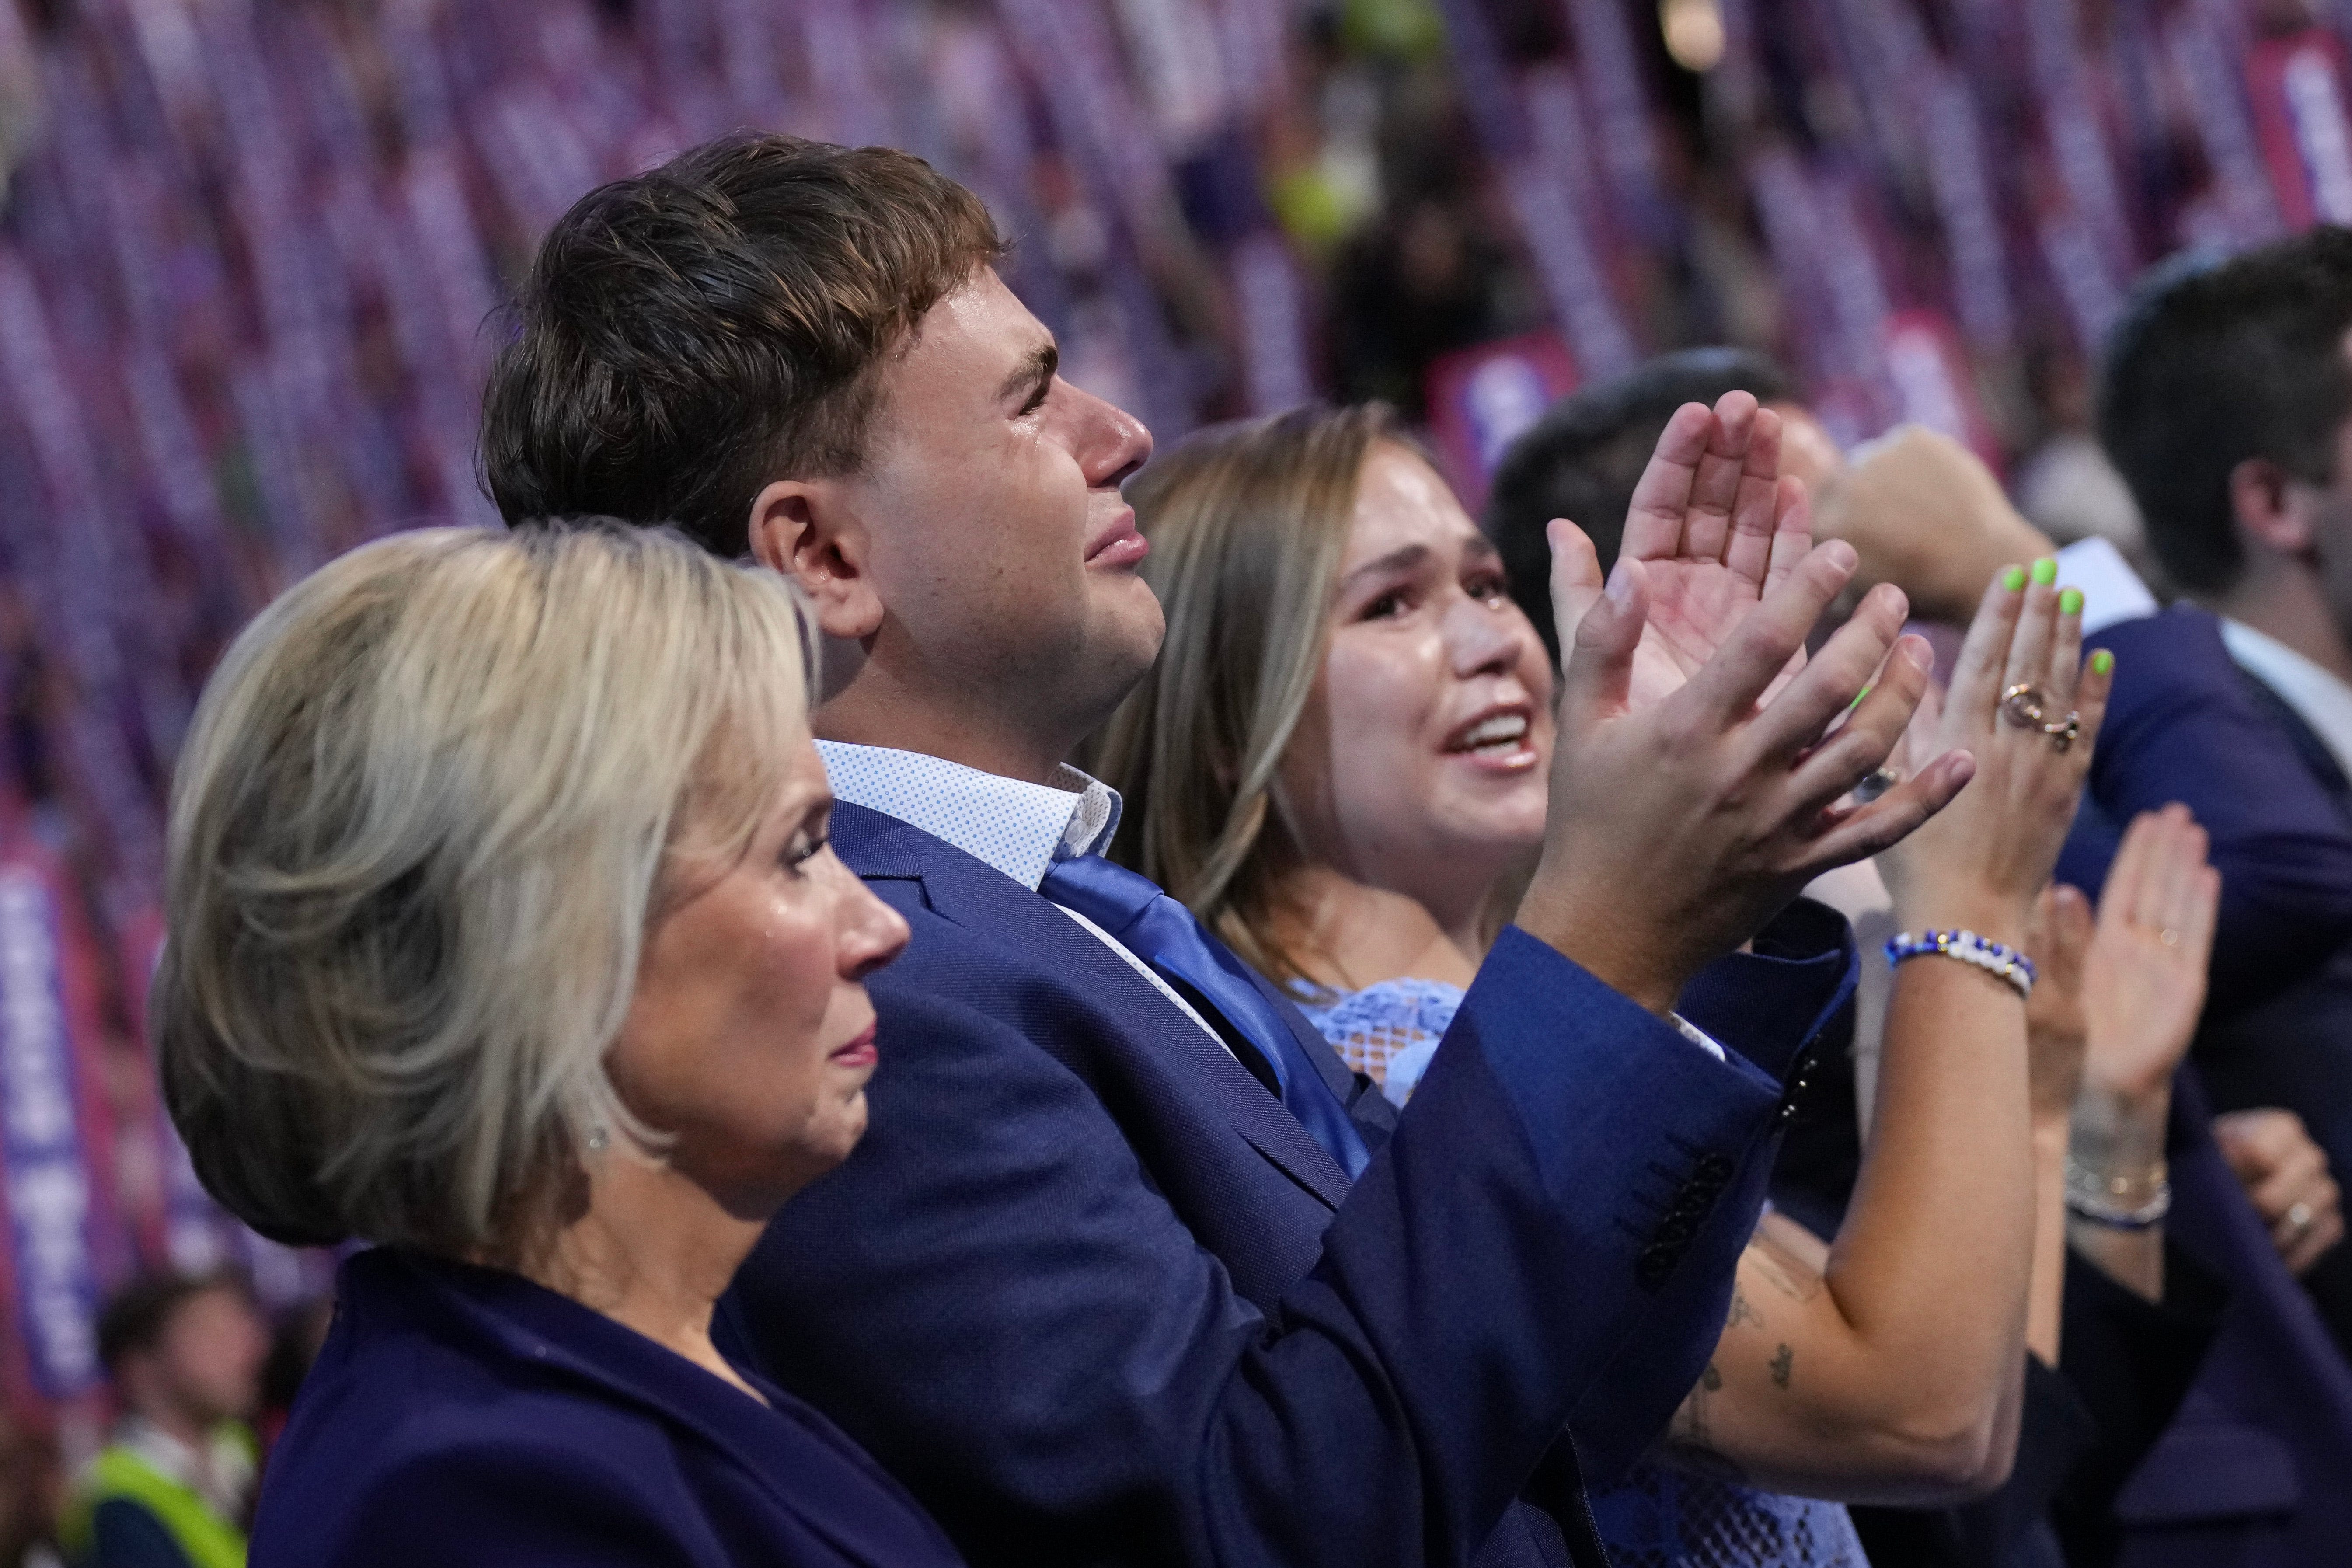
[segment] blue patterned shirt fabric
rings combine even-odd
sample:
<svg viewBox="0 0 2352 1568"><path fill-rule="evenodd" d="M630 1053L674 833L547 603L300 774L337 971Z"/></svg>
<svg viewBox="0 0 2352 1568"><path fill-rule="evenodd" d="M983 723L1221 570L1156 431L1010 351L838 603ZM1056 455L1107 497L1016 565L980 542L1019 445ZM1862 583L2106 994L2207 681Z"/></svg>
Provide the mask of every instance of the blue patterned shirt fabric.
<svg viewBox="0 0 2352 1568"><path fill-rule="evenodd" d="M1391 1102L1402 1108L1426 1068L1465 995L1462 988L1442 982L1402 978L1381 981L1355 992L1334 993L1294 987L1293 995L1301 1011L1335 1049L1350 1070L1370 1076Z"/></svg>
<svg viewBox="0 0 2352 1568"><path fill-rule="evenodd" d="M1664 1466L1640 1464L1621 1483L1591 1493L1593 1517L1616 1568L1869 1568L1847 1510L1841 1504L1769 1493ZM1293 988L1302 1011L1352 1069L1375 1079L1386 1097L1402 1107L1423 1075L1464 995L1462 988L1443 982L1404 978L1382 981L1350 993Z"/></svg>

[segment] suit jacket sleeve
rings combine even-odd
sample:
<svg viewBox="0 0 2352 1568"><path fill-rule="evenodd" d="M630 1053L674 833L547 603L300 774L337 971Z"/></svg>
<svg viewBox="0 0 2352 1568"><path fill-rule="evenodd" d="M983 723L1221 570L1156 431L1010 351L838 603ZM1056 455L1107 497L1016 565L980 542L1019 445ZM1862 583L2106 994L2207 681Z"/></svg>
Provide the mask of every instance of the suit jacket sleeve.
<svg viewBox="0 0 2352 1568"><path fill-rule="evenodd" d="M1718 1061L1530 936L1506 931L1395 1132L1328 1222L1320 1255L1270 1311L1251 1304L1160 1194L1121 1123L1141 1122L1032 1039L962 1002L917 905L902 904L919 925L909 956L875 978L886 1050L868 1138L848 1163L785 1207L739 1279L732 1315L776 1376L829 1414L914 1489L975 1563L1093 1561L1373 1565L1465 1563L1494 1528L1581 1399L1620 1358L1657 1354L1684 1367L1664 1406L1629 1419L1661 1426L1718 1333L1734 1261L1751 1226L1784 1070L1801 1042L1785 1037ZM1806 970L1817 1013L1849 972L1843 946Z"/></svg>
<svg viewBox="0 0 2352 1568"><path fill-rule="evenodd" d="M2205 612L2183 608L2108 627L2090 639L2117 657L2110 708L2097 743L2084 810L2061 859L2058 876L2096 897L2122 829L2135 815L2177 802L2187 805L2210 837L2210 859L2223 876L2208 1017L2224 1017L2283 990L2352 938L2352 826L2275 721L2258 703L2221 639L2218 623Z"/></svg>

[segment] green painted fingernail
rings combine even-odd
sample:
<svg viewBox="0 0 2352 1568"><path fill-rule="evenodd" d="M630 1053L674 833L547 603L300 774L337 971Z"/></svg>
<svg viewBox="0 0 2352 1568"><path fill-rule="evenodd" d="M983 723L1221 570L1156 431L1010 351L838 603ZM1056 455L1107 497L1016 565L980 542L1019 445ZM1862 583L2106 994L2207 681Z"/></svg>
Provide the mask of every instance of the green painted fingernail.
<svg viewBox="0 0 2352 1568"><path fill-rule="evenodd" d="M2091 668L2094 673L2104 676L2111 672L2115 662L2112 653L2105 648L2095 651L2091 660Z"/></svg>
<svg viewBox="0 0 2352 1568"><path fill-rule="evenodd" d="M2001 585L2006 591L2013 593L2022 589L2026 581L2026 573L2022 567L2011 565L2001 574Z"/></svg>
<svg viewBox="0 0 2352 1568"><path fill-rule="evenodd" d="M2069 587L2062 591L2059 603L2062 615L2074 615L2080 612L2084 602L2083 595L2078 589Z"/></svg>
<svg viewBox="0 0 2352 1568"><path fill-rule="evenodd" d="M2033 563L2032 569L2032 581L2037 584L2049 585L2054 582L2057 567L2054 558L2043 558Z"/></svg>
<svg viewBox="0 0 2352 1568"><path fill-rule="evenodd" d="M1848 712L1859 708L1874 689L1873 686L1865 685L1849 705Z"/></svg>

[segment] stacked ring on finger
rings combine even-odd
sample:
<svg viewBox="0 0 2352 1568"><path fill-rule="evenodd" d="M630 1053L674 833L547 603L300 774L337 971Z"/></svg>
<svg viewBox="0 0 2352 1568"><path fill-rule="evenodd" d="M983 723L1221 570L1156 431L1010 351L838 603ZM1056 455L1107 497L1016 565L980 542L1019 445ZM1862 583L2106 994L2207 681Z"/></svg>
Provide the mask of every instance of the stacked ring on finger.
<svg viewBox="0 0 2352 1568"><path fill-rule="evenodd" d="M2080 712L2071 710L2061 720L2049 719L2044 694L2040 688L2026 682L2009 686L2001 694L1999 710L2001 716L2017 728L2038 731L2050 740L2054 750L2063 753L2080 735Z"/></svg>

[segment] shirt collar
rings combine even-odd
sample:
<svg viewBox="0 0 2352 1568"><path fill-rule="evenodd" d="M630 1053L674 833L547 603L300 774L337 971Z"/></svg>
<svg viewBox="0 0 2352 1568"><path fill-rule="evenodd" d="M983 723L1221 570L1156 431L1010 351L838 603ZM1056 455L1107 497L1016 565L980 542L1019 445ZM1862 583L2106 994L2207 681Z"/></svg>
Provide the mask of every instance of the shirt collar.
<svg viewBox="0 0 2352 1568"><path fill-rule="evenodd" d="M2326 668L2284 643L2242 623L2223 617L2220 631L2232 660L2273 690L2314 731L2348 775L2352 775L2352 687Z"/></svg>
<svg viewBox="0 0 2352 1568"><path fill-rule="evenodd" d="M1053 862L1106 849L1117 827L1122 805L1118 792L1076 768L1062 764L1052 784L1037 784L997 775L926 754L893 749L818 741L835 797L896 817L964 851L1034 891Z"/></svg>

